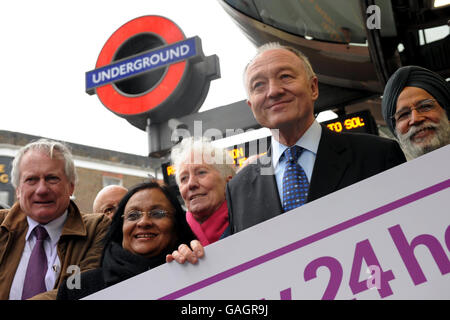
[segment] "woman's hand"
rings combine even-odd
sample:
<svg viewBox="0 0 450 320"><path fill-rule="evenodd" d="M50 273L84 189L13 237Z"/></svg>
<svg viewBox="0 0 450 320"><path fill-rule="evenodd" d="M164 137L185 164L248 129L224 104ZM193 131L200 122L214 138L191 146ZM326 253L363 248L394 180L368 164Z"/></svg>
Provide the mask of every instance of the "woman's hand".
<svg viewBox="0 0 450 320"><path fill-rule="evenodd" d="M186 244L182 244L177 248L179 249L172 252L174 253L166 255L166 262L171 262L175 260L180 264L184 264L187 261L192 264L196 264L199 258L202 258L204 255L204 248L198 240L192 240L190 243L190 247Z"/></svg>

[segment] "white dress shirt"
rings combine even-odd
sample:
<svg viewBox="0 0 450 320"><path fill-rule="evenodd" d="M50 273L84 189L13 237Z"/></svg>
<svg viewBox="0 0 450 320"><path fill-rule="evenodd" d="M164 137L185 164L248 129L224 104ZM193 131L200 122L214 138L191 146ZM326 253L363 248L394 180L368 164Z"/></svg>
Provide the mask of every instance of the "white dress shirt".
<svg viewBox="0 0 450 320"><path fill-rule="evenodd" d="M305 149L302 153L298 160L298 162L305 172L309 182L310 182L320 140L322 129L321 125L315 120L308 129L295 144ZM283 204L283 177L288 161L283 157L282 161L280 158L288 147L279 142L272 136L271 142L272 150L272 160L277 186L281 201Z"/></svg>
<svg viewBox="0 0 450 320"><path fill-rule="evenodd" d="M53 289L60 272L61 263L57 253L57 245L62 232L63 227L67 217L67 209L62 216L52 221L45 225L40 225L45 228L49 236L44 242L44 249L47 257L48 265L48 269L45 278L45 282L47 291ZM25 244L21 259L15 274L11 287L9 299L12 300L21 300L23 287L28 264L32 251L36 242L36 236L34 232L32 232L39 223L33 220L29 217L27 217L28 229L25 240Z"/></svg>

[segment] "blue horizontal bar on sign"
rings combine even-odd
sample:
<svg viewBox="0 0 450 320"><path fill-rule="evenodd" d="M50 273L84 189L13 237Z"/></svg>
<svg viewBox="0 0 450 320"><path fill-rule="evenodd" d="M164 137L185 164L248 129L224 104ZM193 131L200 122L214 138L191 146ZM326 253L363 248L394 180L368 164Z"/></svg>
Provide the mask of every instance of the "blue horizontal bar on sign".
<svg viewBox="0 0 450 320"><path fill-rule="evenodd" d="M194 37L182 41L153 50L142 53L129 58L126 58L103 67L87 72L86 73L86 92L92 93L95 88L140 74L151 70L170 65L197 55L196 40Z"/></svg>

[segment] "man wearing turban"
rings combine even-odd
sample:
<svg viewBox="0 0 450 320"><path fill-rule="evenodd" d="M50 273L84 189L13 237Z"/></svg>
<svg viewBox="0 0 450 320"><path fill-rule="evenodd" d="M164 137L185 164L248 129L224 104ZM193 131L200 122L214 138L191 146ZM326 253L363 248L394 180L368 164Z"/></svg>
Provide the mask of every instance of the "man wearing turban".
<svg viewBox="0 0 450 320"><path fill-rule="evenodd" d="M441 77L437 74L427 69L416 66L407 66L399 69L393 74L387 83L383 94L382 105L382 113L389 129L398 139L404 151L414 158L444 146L450 143L450 125L449 121L450 107L450 85Z"/></svg>

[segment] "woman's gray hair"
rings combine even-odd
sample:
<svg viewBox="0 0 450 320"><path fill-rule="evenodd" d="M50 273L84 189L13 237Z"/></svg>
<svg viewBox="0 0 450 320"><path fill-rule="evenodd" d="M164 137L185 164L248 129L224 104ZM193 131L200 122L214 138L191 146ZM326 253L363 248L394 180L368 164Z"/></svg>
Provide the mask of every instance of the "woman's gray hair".
<svg viewBox="0 0 450 320"><path fill-rule="evenodd" d="M26 145L19 150L14 159L12 164L11 177L11 182L14 187L17 188L19 184L20 176L20 168L19 170L20 163L24 155L29 151L37 151L48 155L51 159L56 158L64 160L64 164L65 174L69 181L75 185L77 181L77 177L74 163L72 154L67 146L60 142L50 140L46 139L40 139Z"/></svg>
<svg viewBox="0 0 450 320"><path fill-rule="evenodd" d="M243 78L245 87L248 94L247 81L247 69L259 55L265 52L270 50L281 49L287 50L293 53L302 61L309 79L310 79L316 75L307 56L299 50L295 48L290 46L282 45L277 42L269 42L257 48L257 53L246 66L244 70Z"/></svg>
<svg viewBox="0 0 450 320"><path fill-rule="evenodd" d="M233 159L227 150L220 148L214 146L209 139L202 137L198 138L194 137L189 137L183 139L179 144L172 149L171 155L171 159L175 172L175 176L177 184L180 184L180 168L182 164L207 164L213 166L221 175L226 180L229 176L233 177L236 173Z"/></svg>

